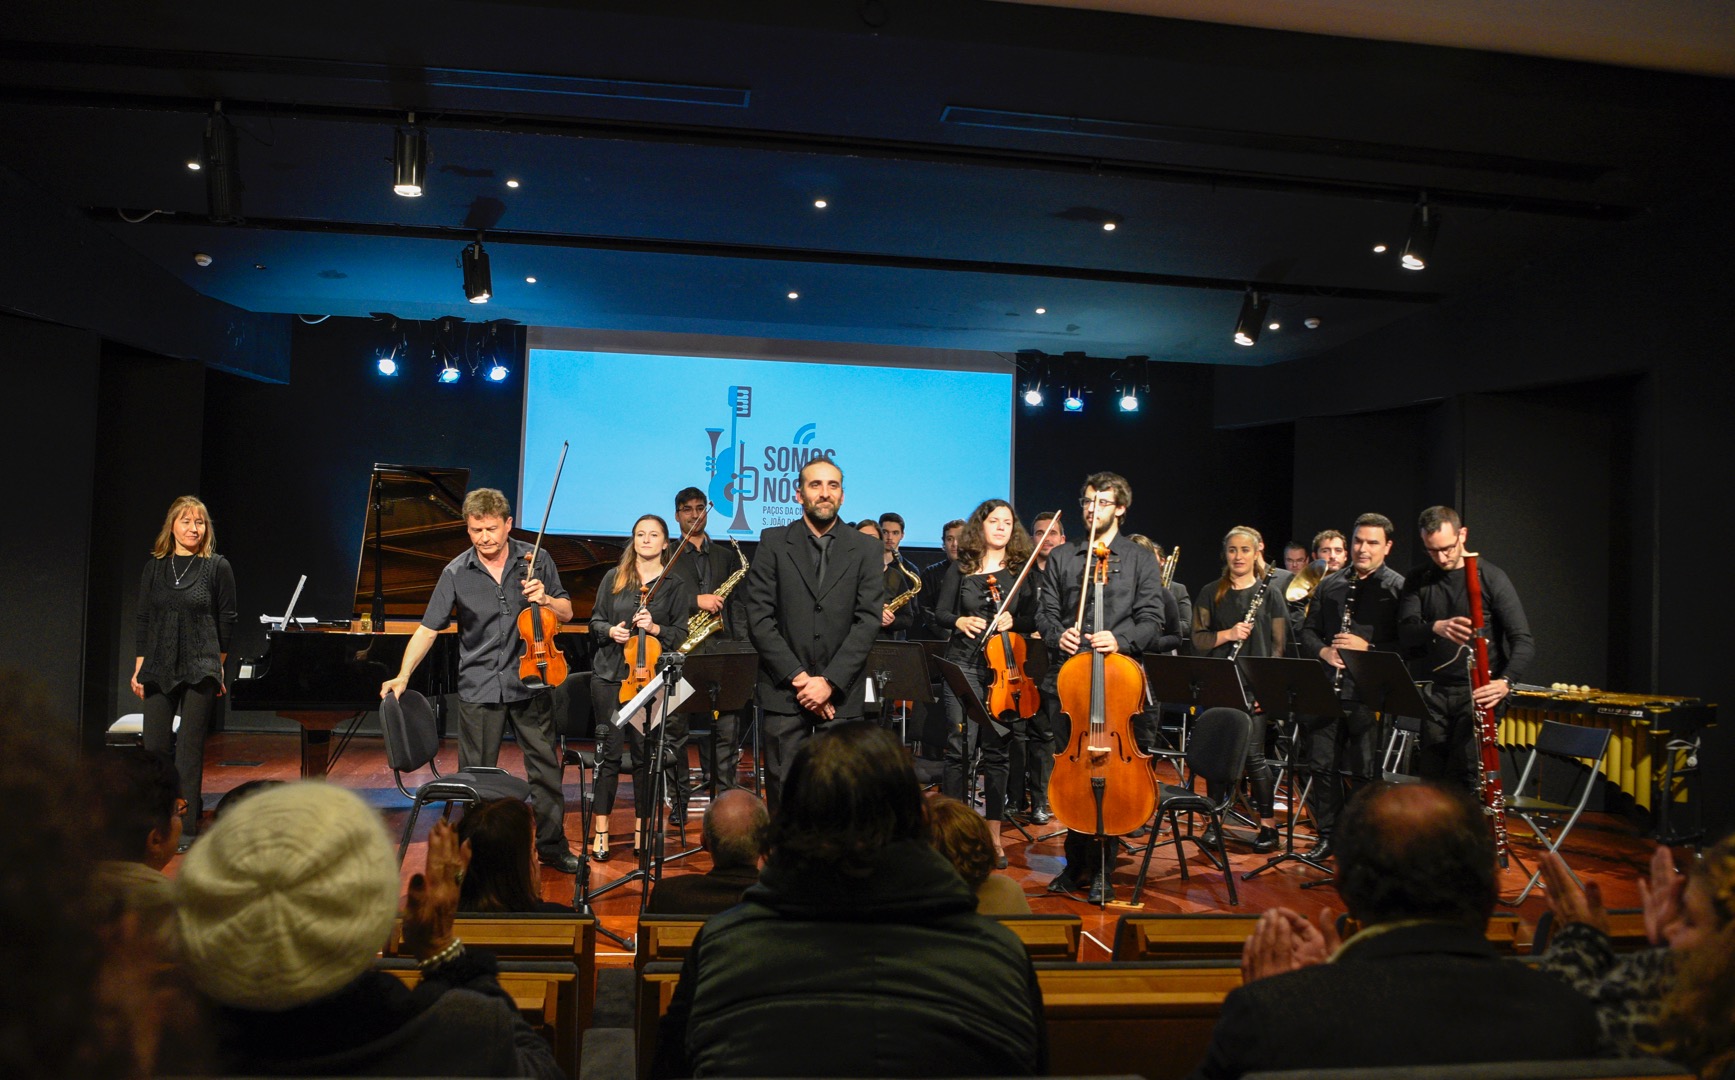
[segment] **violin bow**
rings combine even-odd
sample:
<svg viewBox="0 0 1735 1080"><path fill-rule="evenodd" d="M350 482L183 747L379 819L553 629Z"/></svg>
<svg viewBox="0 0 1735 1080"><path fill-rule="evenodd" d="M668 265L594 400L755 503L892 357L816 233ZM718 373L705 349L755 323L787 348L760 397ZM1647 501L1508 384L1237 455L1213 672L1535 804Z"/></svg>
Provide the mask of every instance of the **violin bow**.
<svg viewBox="0 0 1735 1080"><path fill-rule="evenodd" d="M976 647L980 651L985 652L987 642L993 635L989 632L994 624L1007 609L1035 563L1035 553L1040 550L1041 545L1059 520L1060 512L1056 511L1035 543L1032 552L1008 591L1003 596L1000 606L989 620L988 628L984 632Z"/></svg>
<svg viewBox="0 0 1735 1080"><path fill-rule="evenodd" d="M542 521L533 550L528 557L526 572L527 577L533 576L536 562L544 536L569 448L569 442L564 440L557 464L556 472L551 487Z"/></svg>
<svg viewBox="0 0 1735 1080"><path fill-rule="evenodd" d="M662 583L668 577L668 571L675 563L691 541L692 536L696 533L699 522L697 520L692 528L685 531L674 555L664 566L664 570L651 585L649 592L643 596L640 610L646 609L650 600ZM711 501L707 501L705 509L705 516L707 519L713 505Z"/></svg>

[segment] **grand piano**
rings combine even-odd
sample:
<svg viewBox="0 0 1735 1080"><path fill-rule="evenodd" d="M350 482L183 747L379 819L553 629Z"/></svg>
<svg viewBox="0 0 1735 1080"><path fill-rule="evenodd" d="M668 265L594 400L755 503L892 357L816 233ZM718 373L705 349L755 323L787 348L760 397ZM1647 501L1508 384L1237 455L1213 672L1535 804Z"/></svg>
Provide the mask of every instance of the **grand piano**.
<svg viewBox="0 0 1735 1080"><path fill-rule="evenodd" d="M468 469L375 464L371 474L364 531L360 543L353 618L306 629L270 630L261 655L241 658L239 674L230 687L232 709L271 711L298 722L301 729L301 770L304 777L323 777L331 762L332 730L378 708L380 684L398 672L409 638L416 628L443 567L470 544L461 508L469 477ZM618 545L549 535L543 539L574 602L574 619L555 638L574 671L589 668L586 627L598 583L622 552ZM419 666L409 686L434 700L456 690L457 635L448 627ZM516 528L512 535L532 543L536 534Z"/></svg>

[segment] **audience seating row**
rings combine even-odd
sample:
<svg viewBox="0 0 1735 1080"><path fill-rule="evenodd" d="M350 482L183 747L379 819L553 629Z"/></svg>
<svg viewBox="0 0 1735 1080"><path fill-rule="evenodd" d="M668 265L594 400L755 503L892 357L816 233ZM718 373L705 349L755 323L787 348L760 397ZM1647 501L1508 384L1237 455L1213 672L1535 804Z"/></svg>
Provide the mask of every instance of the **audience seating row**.
<svg viewBox="0 0 1735 1080"><path fill-rule="evenodd" d="M1062 914L993 916L1020 939L1033 961L1077 961L1080 955L1082 936L1082 918L1076 915ZM693 942L706 920L700 916L644 915L639 919L635 968L642 971L648 963L683 960L690 950Z"/></svg>
<svg viewBox="0 0 1735 1080"><path fill-rule="evenodd" d="M1255 914L1141 914L1123 916L1118 920L1112 951L1113 961L1194 961L1220 959L1239 959L1244 941L1251 935L1259 917ZM1500 914L1489 919L1487 938L1503 955L1516 955L1523 925L1516 915ZM1340 920L1339 931L1352 932L1354 928Z"/></svg>

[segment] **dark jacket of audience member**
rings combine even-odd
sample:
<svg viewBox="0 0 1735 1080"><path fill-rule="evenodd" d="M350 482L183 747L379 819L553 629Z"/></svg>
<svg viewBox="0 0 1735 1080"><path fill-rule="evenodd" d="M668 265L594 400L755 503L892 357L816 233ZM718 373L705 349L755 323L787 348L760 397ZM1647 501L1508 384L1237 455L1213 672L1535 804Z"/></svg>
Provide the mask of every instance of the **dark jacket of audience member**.
<svg viewBox="0 0 1735 1080"><path fill-rule="evenodd" d="M462 880L458 911L474 913L571 913L572 907L541 899L537 872L533 862L535 820L528 806L521 800L501 799L482 802L469 808L457 825L458 840L470 846L470 861Z"/></svg>
<svg viewBox="0 0 1735 1080"><path fill-rule="evenodd" d="M1005 1076L1043 1074L1047 1060L1040 992L1026 951L1008 930L974 912L975 899L949 864L929 845L921 793L906 754L890 734L857 722L819 732L796 753L771 833L771 858L740 906L711 919L694 942L660 1034L653 1076Z"/></svg>
<svg viewBox="0 0 1735 1080"><path fill-rule="evenodd" d="M674 915L709 915L724 911L739 903L745 890L758 882L768 817L763 800L739 788L721 792L704 814L701 830L701 844L712 855L714 867L704 875L690 874L665 878L653 889L647 905L648 913Z"/></svg>
<svg viewBox="0 0 1735 1080"><path fill-rule="evenodd" d="M509 1076L562 1077L548 1044L526 1024L495 978L492 958L476 950L426 969L415 991L372 965L397 916L399 875L394 849L376 812L353 793L324 782L293 783L251 796L214 824L187 855L177 880L185 963L195 984L211 1000L219 1075L259 1074Z"/></svg>
<svg viewBox="0 0 1735 1080"><path fill-rule="evenodd" d="M1431 785L1380 786L1362 792L1346 811L1338 829L1338 889L1363 931L1345 942L1331 962L1253 981L1229 994L1198 1077L1222 1080L1255 1071L1569 1059L1596 1056L1598 1028L1591 1002L1548 975L1499 956L1484 934L1497 892L1491 833L1479 809L1463 794Z"/></svg>

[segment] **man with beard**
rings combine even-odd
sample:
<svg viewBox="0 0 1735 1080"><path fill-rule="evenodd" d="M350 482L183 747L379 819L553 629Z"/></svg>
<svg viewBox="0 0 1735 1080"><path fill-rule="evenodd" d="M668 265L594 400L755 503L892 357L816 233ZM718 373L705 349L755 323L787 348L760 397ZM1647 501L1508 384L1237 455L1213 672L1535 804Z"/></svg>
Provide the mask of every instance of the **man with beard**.
<svg viewBox="0 0 1735 1080"><path fill-rule="evenodd" d="M761 662L755 699L761 708L766 759L766 799L775 815L788 766L799 746L822 724L862 717L867 657L880 629L886 596L883 580L883 546L877 540L837 522L844 495L842 470L828 458L816 458L801 469L797 497L803 512L797 522L765 530L743 586L748 635Z"/></svg>

